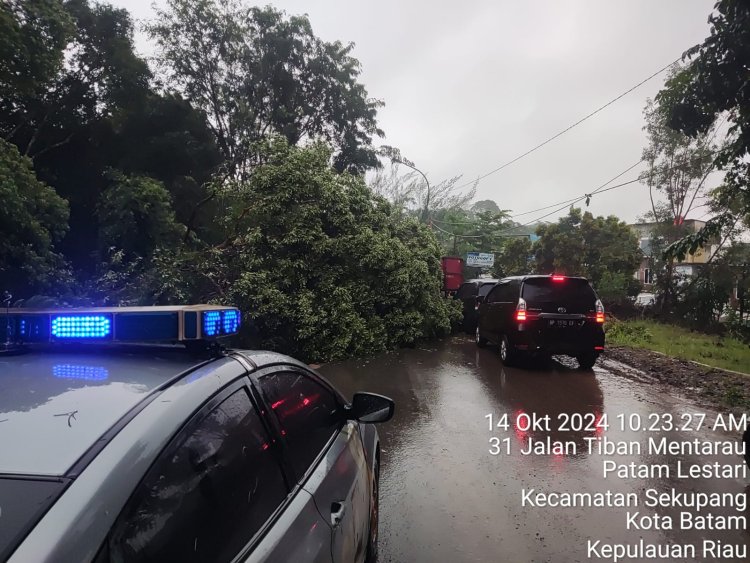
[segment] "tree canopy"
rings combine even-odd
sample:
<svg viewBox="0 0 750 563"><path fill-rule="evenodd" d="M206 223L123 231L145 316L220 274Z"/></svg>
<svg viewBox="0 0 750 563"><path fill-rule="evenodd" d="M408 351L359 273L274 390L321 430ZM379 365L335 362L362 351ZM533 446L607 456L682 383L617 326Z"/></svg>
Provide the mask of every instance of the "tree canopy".
<svg viewBox="0 0 750 563"><path fill-rule="evenodd" d="M169 0L165 9L157 9L157 17L147 28L159 47L159 59L169 84L205 112L224 158L233 171L245 175L259 161L254 144L269 134L281 134L293 145L306 140L323 139L334 147L332 158L335 168L360 173L379 164L371 144L373 136L383 136L376 123L377 109L383 102L368 98L366 88L358 81L361 63L351 55L354 45L323 41L314 35L307 16L289 16L271 7L248 7L235 0Z"/></svg>
<svg viewBox="0 0 750 563"><path fill-rule="evenodd" d="M67 277L63 257L54 251L54 244L62 238L67 230L68 210L67 203L55 193L53 189L38 180L34 173L30 159L19 154L17 147L0 139L0 238L0 273L4 289L19 297L37 291L47 290Z"/></svg>
<svg viewBox="0 0 750 563"><path fill-rule="evenodd" d="M427 227L412 219L402 219L387 201L372 194L360 176L337 173L330 165L331 149L321 144L298 149L277 138L264 147L264 162L248 180L226 188L234 196L223 220L227 239L214 247L198 252L187 251L175 256L157 252L158 271L155 277L144 277L138 288L150 288L155 300L172 300L186 294L209 300L234 303L249 313L249 334L260 347L283 350L309 360L327 360L367 354L414 342L418 339L444 334L449 330L452 304L440 295L442 280L437 243Z"/></svg>
<svg viewBox="0 0 750 563"><path fill-rule="evenodd" d="M687 51L683 57L687 60L685 67L669 79L657 97L657 101L664 109L670 127L692 137L704 134L720 119L729 122L729 140L715 157L716 167L726 171L724 185L716 191L717 214L700 233L686 238L672 249L674 255L682 255L703 245L712 237L721 232L728 233L741 221L747 221L750 210L750 160L750 90L747 86L750 66L750 3L737 0L719 0L709 18L710 34L702 43Z"/></svg>
<svg viewBox="0 0 750 563"><path fill-rule="evenodd" d="M554 273L586 276L596 287L606 274L625 274L630 277L638 267L642 256L637 238L628 225L614 216L602 217L594 217L589 211L582 214L579 208L571 208L568 216L563 217L553 224L540 226L536 231L540 238L534 245L537 272L545 274Z"/></svg>

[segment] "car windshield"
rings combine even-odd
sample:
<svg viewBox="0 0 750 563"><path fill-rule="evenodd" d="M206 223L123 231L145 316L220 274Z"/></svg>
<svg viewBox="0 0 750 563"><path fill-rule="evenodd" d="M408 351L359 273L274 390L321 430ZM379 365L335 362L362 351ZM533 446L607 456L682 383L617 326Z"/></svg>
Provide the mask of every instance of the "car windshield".
<svg viewBox="0 0 750 563"><path fill-rule="evenodd" d="M532 278L525 281L523 285L522 296L530 308L541 308L545 311L551 310L554 305L554 313L557 307L565 307L568 313L573 312L585 312L593 309L596 299L596 295L587 280L578 278L564 278L558 281L548 278Z"/></svg>
<svg viewBox="0 0 750 563"><path fill-rule="evenodd" d="M50 507L64 489L65 483L59 480L0 479L0 561L5 561L32 527Z"/></svg>

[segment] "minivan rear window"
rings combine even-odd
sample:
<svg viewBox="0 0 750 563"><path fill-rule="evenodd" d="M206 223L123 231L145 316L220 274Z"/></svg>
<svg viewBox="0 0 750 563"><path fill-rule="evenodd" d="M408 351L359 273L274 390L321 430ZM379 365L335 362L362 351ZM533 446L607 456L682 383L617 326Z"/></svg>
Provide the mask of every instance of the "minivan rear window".
<svg viewBox="0 0 750 563"><path fill-rule="evenodd" d="M5 561L18 546L31 529L50 507L65 488L65 482L56 480L45 480L0 478L0 513L2 520L0 526L0 561Z"/></svg>
<svg viewBox="0 0 750 563"><path fill-rule="evenodd" d="M582 312L594 309L596 295L587 280L578 278L564 278L558 282L550 278L531 278L523 282L522 296L529 307L544 307L548 305L562 306L568 308L570 312L577 311Z"/></svg>

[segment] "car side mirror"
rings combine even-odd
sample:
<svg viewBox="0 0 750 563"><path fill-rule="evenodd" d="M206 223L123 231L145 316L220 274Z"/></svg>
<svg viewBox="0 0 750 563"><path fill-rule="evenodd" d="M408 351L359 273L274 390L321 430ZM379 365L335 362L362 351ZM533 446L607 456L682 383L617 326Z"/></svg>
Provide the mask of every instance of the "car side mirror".
<svg viewBox="0 0 750 563"><path fill-rule="evenodd" d="M477 296L476 299L476 304L478 305L484 302L486 298L486 296Z"/></svg>
<svg viewBox="0 0 750 563"><path fill-rule="evenodd" d="M372 393L360 392L354 394L351 406L350 418L366 423L376 423L385 422L391 419L395 410L395 403L390 398Z"/></svg>

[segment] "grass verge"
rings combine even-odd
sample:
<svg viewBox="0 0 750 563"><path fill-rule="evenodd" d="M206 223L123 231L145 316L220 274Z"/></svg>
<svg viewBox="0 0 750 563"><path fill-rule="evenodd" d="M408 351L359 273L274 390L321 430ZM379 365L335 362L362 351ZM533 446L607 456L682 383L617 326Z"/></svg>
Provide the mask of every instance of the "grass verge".
<svg viewBox="0 0 750 563"><path fill-rule="evenodd" d="M713 367L750 374L750 346L735 339L697 333L680 327L643 320L645 321L614 321L607 328L607 344L632 347L660 352L669 356L685 360L699 362Z"/></svg>

